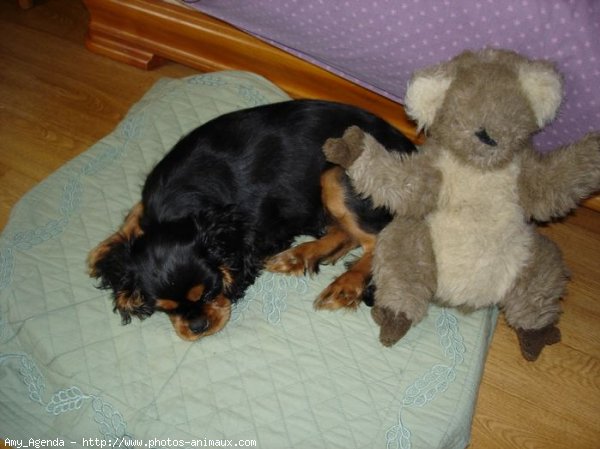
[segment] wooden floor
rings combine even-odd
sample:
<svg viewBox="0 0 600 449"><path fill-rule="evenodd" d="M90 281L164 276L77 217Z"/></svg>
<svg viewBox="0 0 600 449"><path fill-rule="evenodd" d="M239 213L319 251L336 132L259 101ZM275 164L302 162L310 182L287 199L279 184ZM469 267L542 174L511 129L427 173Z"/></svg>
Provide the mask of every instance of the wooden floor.
<svg viewBox="0 0 600 449"><path fill-rule="evenodd" d="M163 76L180 77L195 73L192 69L172 64L151 72L144 72L89 53L83 45L87 17L85 9L78 0L37 0L37 6L27 11L19 11L17 0L0 0L0 230L6 222L11 208L25 192L57 168L111 131L129 109L156 80ZM546 349L537 363L528 363L521 359L514 334L500 319L488 358L474 418L471 448L478 449L600 449L600 214L581 207L573 217L542 230L561 246L573 276L560 325L563 335L563 342Z"/></svg>

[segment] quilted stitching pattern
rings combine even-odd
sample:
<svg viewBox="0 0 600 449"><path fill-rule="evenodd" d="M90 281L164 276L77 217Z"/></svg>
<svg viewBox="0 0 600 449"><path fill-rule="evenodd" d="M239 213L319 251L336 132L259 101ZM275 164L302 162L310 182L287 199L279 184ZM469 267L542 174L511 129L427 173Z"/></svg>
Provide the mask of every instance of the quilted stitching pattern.
<svg viewBox="0 0 600 449"><path fill-rule="evenodd" d="M393 350L379 346L376 329L365 307L353 314L313 312L312 300L343 267L325 267L317 278L294 278L264 274L236 309L231 324L220 334L192 344L177 339L167 318L158 314L147 320L122 327L106 293L97 290L86 275L84 262L88 250L118 226L129 208L137 201L145 174L181 136L200 123L225 112L262 103L285 100L285 94L265 80L248 73L225 72L179 80L162 80L135 106L115 131L32 190L17 206L0 241L0 432L9 438L62 437L69 441L93 437L112 439L122 437L184 439L256 439L260 448L464 447L468 440L471 415L482 366L495 315L491 310L464 316L437 308Z"/></svg>

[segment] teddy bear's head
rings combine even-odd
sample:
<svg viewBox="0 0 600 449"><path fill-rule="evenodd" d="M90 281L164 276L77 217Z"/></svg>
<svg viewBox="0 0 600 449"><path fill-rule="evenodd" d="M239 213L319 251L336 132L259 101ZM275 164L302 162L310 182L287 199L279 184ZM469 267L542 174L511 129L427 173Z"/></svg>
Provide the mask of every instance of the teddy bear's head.
<svg viewBox="0 0 600 449"><path fill-rule="evenodd" d="M416 120L419 129L424 130L431 139L449 149L464 162L485 169L499 168L510 161L518 151L528 144L531 136L554 118L562 99L562 78L549 62L538 60L530 60L516 53L504 50L487 49L477 52L464 52L447 62L416 72L409 83L405 100L406 111Z"/></svg>

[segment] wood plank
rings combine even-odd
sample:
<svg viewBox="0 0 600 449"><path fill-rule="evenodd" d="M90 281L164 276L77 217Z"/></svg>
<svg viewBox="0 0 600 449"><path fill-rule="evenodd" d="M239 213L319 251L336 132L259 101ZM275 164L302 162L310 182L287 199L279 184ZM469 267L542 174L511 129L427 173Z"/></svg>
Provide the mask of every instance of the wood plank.
<svg viewBox="0 0 600 449"><path fill-rule="evenodd" d="M198 72L182 65L168 64L153 72L143 71L91 53L85 49L84 42L88 18L86 10L80 1L57 0L46 2L26 11L21 10L14 2L1 2L0 7L0 138L2 144L0 152L0 229L6 222L10 209L21 196L50 173L110 132L123 117L131 106L160 78L188 76Z"/></svg>

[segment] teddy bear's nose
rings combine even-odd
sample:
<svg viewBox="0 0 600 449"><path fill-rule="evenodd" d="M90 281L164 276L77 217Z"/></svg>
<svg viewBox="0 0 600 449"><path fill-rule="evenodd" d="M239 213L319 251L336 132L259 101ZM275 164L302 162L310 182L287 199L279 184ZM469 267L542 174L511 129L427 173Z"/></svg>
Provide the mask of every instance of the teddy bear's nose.
<svg viewBox="0 0 600 449"><path fill-rule="evenodd" d="M482 129L476 132L475 135L480 141L486 145L491 146L497 146L497 142L488 135L487 131L483 128Z"/></svg>

